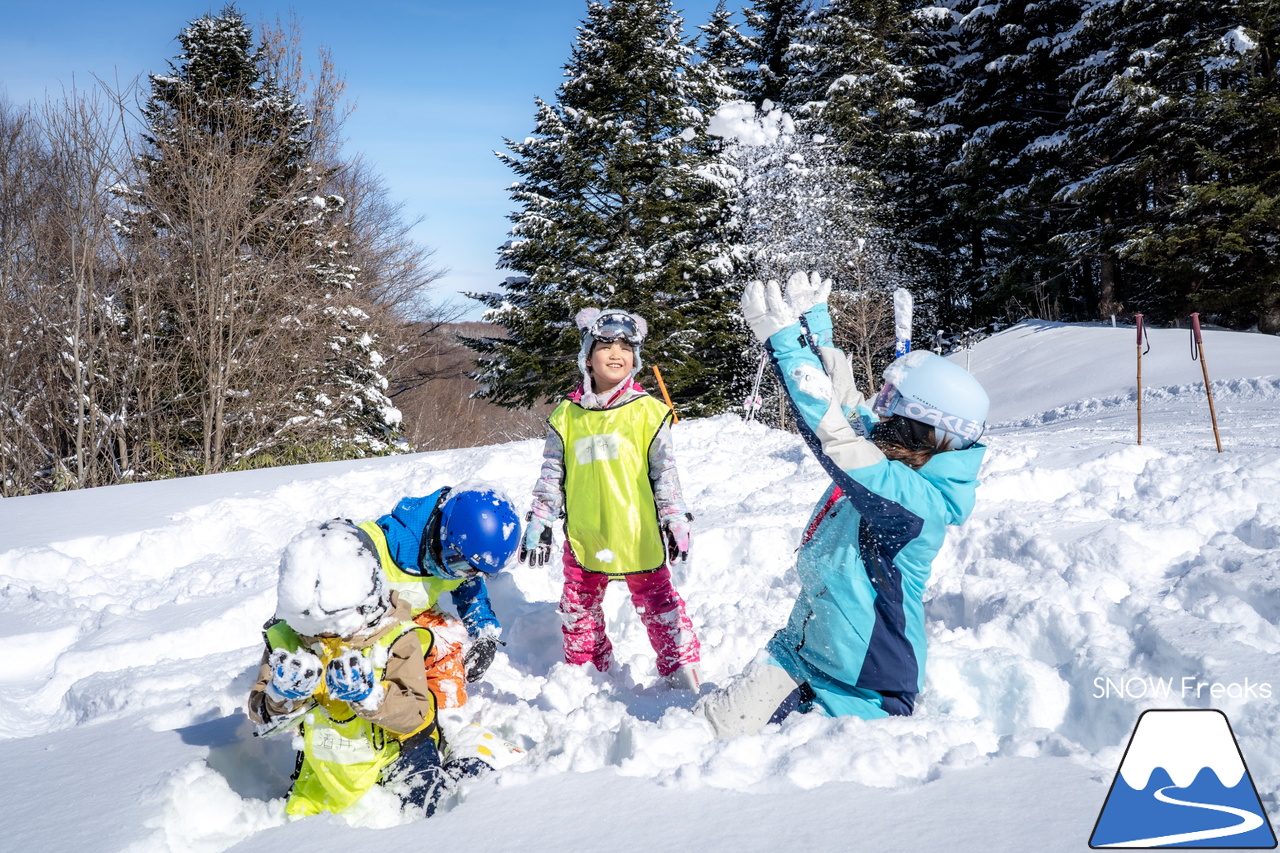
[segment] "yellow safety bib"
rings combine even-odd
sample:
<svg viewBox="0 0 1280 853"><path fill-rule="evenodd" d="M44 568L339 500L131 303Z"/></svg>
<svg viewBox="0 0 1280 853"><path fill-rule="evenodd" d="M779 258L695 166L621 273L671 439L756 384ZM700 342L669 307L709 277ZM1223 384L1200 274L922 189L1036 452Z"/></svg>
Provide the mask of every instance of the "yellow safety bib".
<svg viewBox="0 0 1280 853"><path fill-rule="evenodd" d="M400 756L400 743L418 733L438 726L433 713L416 731L402 734L389 731L358 716L347 703L329 697L323 679L316 693L316 705L303 716L301 730L304 742L303 759L285 807L286 814L302 816L317 814L324 811L340 812L352 805L378 781L382 771ZM431 631L406 621L361 653L373 657L375 682L382 681L387 651L405 632L417 630L425 654L431 647ZM273 649L282 648L295 652L304 647L300 637L285 622L277 622L266 630L267 643ZM321 640L309 648L325 665L347 647L340 641ZM430 733L438 741L438 729Z"/></svg>
<svg viewBox="0 0 1280 853"><path fill-rule="evenodd" d="M428 610L434 609L440 596L455 589L463 583L465 579L447 580L428 574L422 576L412 575L401 570L391 555L384 531L377 524L375 520L363 522L357 526L368 533L373 541L390 589L396 590L401 600L408 603L415 617Z"/></svg>
<svg viewBox="0 0 1280 853"><path fill-rule="evenodd" d="M666 559L648 467L648 449L671 414L670 408L645 394L611 410L591 410L569 400L562 402L548 419L562 440L565 457L565 482L566 534L572 553L585 570L612 575L621 575L657 570Z"/></svg>

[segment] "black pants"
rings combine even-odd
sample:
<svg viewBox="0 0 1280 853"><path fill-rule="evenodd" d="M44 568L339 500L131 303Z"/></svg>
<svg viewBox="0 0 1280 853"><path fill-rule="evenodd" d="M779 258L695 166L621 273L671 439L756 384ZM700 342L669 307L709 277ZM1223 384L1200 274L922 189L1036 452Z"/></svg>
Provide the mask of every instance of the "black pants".
<svg viewBox="0 0 1280 853"><path fill-rule="evenodd" d="M434 740L425 732L401 744L401 754L383 781L399 788L403 805L422 809L427 817L431 817L444 797L455 789L460 779L477 776L491 768L478 758L458 758L442 763L440 750Z"/></svg>

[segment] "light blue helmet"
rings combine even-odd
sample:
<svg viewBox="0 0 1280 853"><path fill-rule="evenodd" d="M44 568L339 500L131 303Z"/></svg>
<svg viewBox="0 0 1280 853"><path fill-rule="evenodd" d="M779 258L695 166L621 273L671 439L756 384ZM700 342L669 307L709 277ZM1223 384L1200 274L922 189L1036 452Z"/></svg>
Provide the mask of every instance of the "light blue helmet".
<svg viewBox="0 0 1280 853"><path fill-rule="evenodd" d="M432 571L449 580L461 579L478 573L491 574L499 572L515 552L521 537L519 518L511 502L494 489L479 490L459 490L451 494L440 509L439 537L441 549L440 572L432 565Z"/></svg>
<svg viewBox="0 0 1280 853"><path fill-rule="evenodd" d="M989 408L989 397L978 381L960 366L936 354L923 350L909 353L895 360L884 371L885 384L872 404L873 412L883 417L898 415L935 427L935 440L940 448L946 444L952 449L965 449L977 441L983 433Z"/></svg>

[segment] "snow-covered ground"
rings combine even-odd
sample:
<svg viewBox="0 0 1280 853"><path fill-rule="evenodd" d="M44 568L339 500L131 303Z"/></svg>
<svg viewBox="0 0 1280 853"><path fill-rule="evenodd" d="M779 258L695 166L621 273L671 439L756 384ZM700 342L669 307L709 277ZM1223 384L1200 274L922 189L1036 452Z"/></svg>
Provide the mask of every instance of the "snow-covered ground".
<svg viewBox="0 0 1280 853"><path fill-rule="evenodd" d="M341 515L359 520L385 513L398 498L469 478L494 481L523 504L538 473L538 440L393 459L297 467L3 500L0 506L0 847L6 850L355 851L444 845L450 851L903 849L1083 851L1139 713L1147 708L1212 707L1225 711L1270 818L1280 806L1280 338L1209 331L1204 340L1225 452L1216 453L1199 365L1191 360L1187 331L1153 330L1146 359L1143 445L1136 445L1133 329L1024 322L958 355L992 392L990 450L974 517L951 535L935 566L930 602L928 685L913 717L874 721L795 716L757 736L716 743L689 711L695 696L658 686L651 649L623 589L610 589L607 610L619 665L607 676L561 664L555 572L518 567L491 584L508 643L458 719L476 720L529 751L525 763L470 783L432 820L404 823L382 791L374 791L350 814L285 823L281 808L293 757L287 738L256 740L241 710L260 652L260 626L273 612L276 565L283 545L307 522ZM798 437L727 416L681 422L674 430L686 494L697 515L692 558L675 573L702 641L707 681L723 685L784 621L797 588L792 554L825 478Z"/></svg>

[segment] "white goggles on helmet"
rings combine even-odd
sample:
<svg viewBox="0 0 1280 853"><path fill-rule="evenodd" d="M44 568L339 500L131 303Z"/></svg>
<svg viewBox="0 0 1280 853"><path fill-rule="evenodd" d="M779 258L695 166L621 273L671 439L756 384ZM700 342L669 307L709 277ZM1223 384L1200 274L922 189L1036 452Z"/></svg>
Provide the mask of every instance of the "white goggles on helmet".
<svg viewBox="0 0 1280 853"><path fill-rule="evenodd" d="M903 396L893 384L885 383L873 401L871 407L873 412L883 418L898 415L933 426L941 433L945 431L962 440L962 447L967 447L981 437L985 428L984 424L951 415ZM943 436L938 435L940 444Z"/></svg>
<svg viewBox="0 0 1280 853"><path fill-rule="evenodd" d="M623 312L607 312L592 322L585 332L595 340L605 342L624 340L634 345L642 344L643 336L634 318L630 315Z"/></svg>

